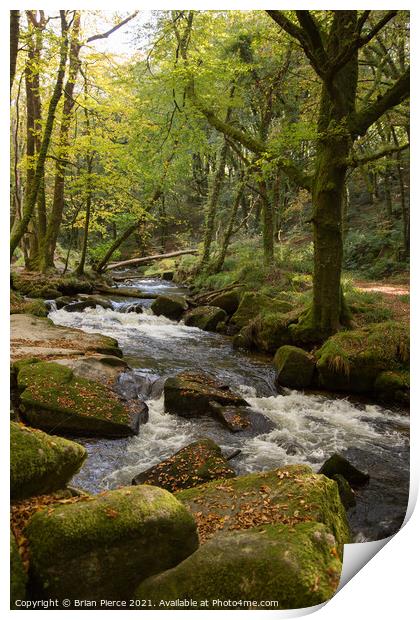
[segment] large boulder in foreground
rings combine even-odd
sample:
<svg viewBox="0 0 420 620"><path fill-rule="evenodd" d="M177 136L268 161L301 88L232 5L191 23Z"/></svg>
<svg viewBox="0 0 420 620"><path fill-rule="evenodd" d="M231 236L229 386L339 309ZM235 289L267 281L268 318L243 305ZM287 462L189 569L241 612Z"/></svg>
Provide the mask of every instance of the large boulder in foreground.
<svg viewBox="0 0 420 620"><path fill-rule="evenodd" d="M12 422L10 426L10 459L11 481L11 499L21 499L36 495L45 494L63 488L80 468L87 456L85 448L77 443L55 436L49 435L41 431Z"/></svg>
<svg viewBox="0 0 420 620"><path fill-rule="evenodd" d="M227 318L227 314L223 309L213 306L199 306L185 313L184 319L185 325L199 328L206 331L214 331L220 322L224 322Z"/></svg>
<svg viewBox="0 0 420 620"><path fill-rule="evenodd" d="M17 382L19 393L19 408L24 418L31 426L56 433L103 437L122 437L137 434L144 415L143 407L140 402L134 405L124 401L107 385L77 376L72 369L54 362L41 362L22 365L17 377Z"/></svg>
<svg viewBox="0 0 420 620"><path fill-rule="evenodd" d="M284 387L300 389L311 386L315 368L315 363L312 357L304 350L294 346L286 345L279 348L276 353L273 362L277 371L276 380L276 386L279 388Z"/></svg>
<svg viewBox="0 0 420 620"><path fill-rule="evenodd" d="M152 601L150 607L162 609L162 601L180 601L192 599L199 602L207 599L206 609L225 609L221 601L256 601L239 609L266 609L265 601L277 601L276 609L290 609L310 607L324 602L333 596L339 583L342 565L337 553L335 538L323 524L314 522L296 524L293 528L283 524L267 525L245 531L220 534L202 546L193 554L176 567L146 580L136 589L135 598Z"/></svg>
<svg viewBox="0 0 420 620"><path fill-rule="evenodd" d="M24 314L15 314L10 317L11 340L11 361L28 358L48 359L97 353L122 357L122 353L118 346L117 341L113 338L99 334L89 334L78 329L54 325L49 318L39 318Z"/></svg>
<svg viewBox="0 0 420 620"><path fill-rule="evenodd" d="M151 308L154 314L158 316L162 315L172 320L178 321L184 312L188 309L188 303L183 297L172 295L161 295L156 298L151 305Z"/></svg>
<svg viewBox="0 0 420 620"><path fill-rule="evenodd" d="M325 476L313 473L309 466L302 465L288 465L272 471L255 473L226 480L216 481L178 492L176 496L188 507L197 521L201 542L211 539L218 531L229 531L256 527L261 525L281 523L293 526L302 522L312 521L325 524L335 537L338 551L341 557L344 543L350 542L349 528L345 511L339 496L337 484Z"/></svg>
<svg viewBox="0 0 420 620"><path fill-rule="evenodd" d="M125 600L132 597L133 592L138 583L152 575L175 566L195 551L198 545L196 526L188 510L169 492L155 487L143 485L121 488L75 503L53 507L35 514L24 531L29 543L33 588L38 598L106 600Z"/></svg>
<svg viewBox="0 0 420 620"><path fill-rule="evenodd" d="M229 465L227 461L222 455L220 447L210 439L201 439L186 446L169 458L134 477L133 485L148 484L164 488L172 492L192 487L215 479L230 478L235 476L235 472Z"/></svg>
<svg viewBox="0 0 420 620"><path fill-rule="evenodd" d="M326 341L317 353L317 368L320 385L325 388L336 391L340 390L358 393L370 393L375 391L375 385L378 378L384 371L400 371L408 368L409 358L409 330L407 325L391 321L375 324L355 330L339 332Z"/></svg>
<svg viewBox="0 0 420 620"><path fill-rule="evenodd" d="M176 414L186 418L199 417L202 415L212 415L213 413L211 402L213 401L224 406L247 406L248 404L243 398L231 391L229 387L217 380L213 377L205 373L193 371L184 371L174 377L171 377L166 380L164 387L164 396L165 410L170 413Z"/></svg>
<svg viewBox="0 0 420 620"><path fill-rule="evenodd" d="M10 531L10 605L11 609L19 609L15 601L27 599L26 594L27 575L21 558L19 553L18 548L14 534Z"/></svg>

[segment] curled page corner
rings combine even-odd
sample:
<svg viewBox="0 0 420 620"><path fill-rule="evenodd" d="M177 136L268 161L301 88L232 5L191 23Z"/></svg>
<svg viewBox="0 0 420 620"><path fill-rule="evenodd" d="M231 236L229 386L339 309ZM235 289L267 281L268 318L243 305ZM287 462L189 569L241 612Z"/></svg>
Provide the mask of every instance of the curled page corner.
<svg viewBox="0 0 420 620"><path fill-rule="evenodd" d="M357 543L344 544L344 550L342 571L339 585L337 589L336 594L378 553L395 534L394 535L377 541L369 541Z"/></svg>

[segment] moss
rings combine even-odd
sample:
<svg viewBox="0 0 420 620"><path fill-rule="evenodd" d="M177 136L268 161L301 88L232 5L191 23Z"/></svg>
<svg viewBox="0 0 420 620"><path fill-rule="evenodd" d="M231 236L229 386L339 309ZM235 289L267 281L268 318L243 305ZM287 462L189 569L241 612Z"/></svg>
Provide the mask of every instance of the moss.
<svg viewBox="0 0 420 620"><path fill-rule="evenodd" d="M188 305L185 299L179 296L161 295L154 300L151 306L153 313L158 316L162 315L173 320L179 320L184 312L188 309Z"/></svg>
<svg viewBox="0 0 420 620"><path fill-rule="evenodd" d="M186 313L184 319L186 325L196 327L208 331L214 331L219 323L225 321L227 317L226 313L223 309L213 306L199 306L191 310Z"/></svg>
<svg viewBox="0 0 420 620"><path fill-rule="evenodd" d="M279 348L276 353L274 359L274 365L277 371L276 384L278 386L293 388L304 388L310 386L313 378L315 363L311 356L304 350L290 345L286 345Z"/></svg>
<svg viewBox="0 0 420 620"><path fill-rule="evenodd" d="M31 314L35 316L42 317L46 317L48 313L48 309L47 309L43 299L33 299L27 300L17 293L11 291L10 300L10 314Z"/></svg>
<svg viewBox="0 0 420 620"><path fill-rule="evenodd" d="M10 597L11 609L19 609L16 605L16 600L26 600L26 592L27 576L17 546L16 540L12 532L10 532Z"/></svg>
<svg viewBox="0 0 420 620"><path fill-rule="evenodd" d="M111 390L102 384L76 376L71 369L63 365L51 362L40 362L32 365L25 365L18 374L18 387L21 391L20 398L20 408L26 419L34 426L48 430L81 434L92 434L102 436L126 436L134 433L132 413L117 397Z"/></svg>
<svg viewBox="0 0 420 620"><path fill-rule="evenodd" d="M186 446L169 458L136 476L133 480L133 484L149 484L161 487L173 492L195 486L216 479L235 477L234 471L222 455L220 447L213 441L209 439L202 439Z"/></svg>
<svg viewBox="0 0 420 620"><path fill-rule="evenodd" d="M226 291L212 297L210 302L209 300L209 305L215 306L221 308L230 316L234 314L238 308L240 301L240 294L238 290L234 289L235 290Z"/></svg>
<svg viewBox="0 0 420 620"><path fill-rule="evenodd" d="M86 458L87 454L84 447L74 442L44 433L40 431L12 422L10 426L10 458L11 480L11 496L14 500L51 492L64 487L80 468Z"/></svg>
<svg viewBox="0 0 420 620"><path fill-rule="evenodd" d="M317 353L317 367L321 383L326 389L345 390L359 392L373 392L375 381L379 374L386 370L399 370L407 367L409 359L409 337L408 326L395 322L389 321L384 323L375 324L356 330L341 332L330 338Z"/></svg>
<svg viewBox="0 0 420 620"><path fill-rule="evenodd" d="M345 543L349 542L350 538L346 515L339 496L336 483L322 475L314 474L308 466L293 465L282 467L273 471L256 473L221 481L215 481L193 488L178 492L176 496L185 503L195 516L197 520L201 537L205 540L212 537L216 532L247 528L266 523L286 523L290 525L301 522L312 521L323 523L330 529L335 537L341 554Z"/></svg>
<svg viewBox="0 0 420 620"><path fill-rule="evenodd" d="M49 508L34 515L25 529L25 534L28 538L34 587L38 596L45 597L121 600L130 597L136 585L145 578L175 565L194 552L198 545L196 527L192 516L176 498L165 490L150 486L125 487L93 497L86 501Z"/></svg>
<svg viewBox="0 0 420 620"><path fill-rule="evenodd" d="M386 402L397 402L406 405L409 403L410 376L408 371L386 371L379 374L375 381L374 390L377 397Z"/></svg>
<svg viewBox="0 0 420 620"><path fill-rule="evenodd" d="M340 497L344 507L348 509L356 505L355 495L346 478L340 474L336 474L331 477L337 483Z"/></svg>
<svg viewBox="0 0 420 620"><path fill-rule="evenodd" d="M201 547L191 556L175 568L147 580L138 587L135 593L137 599L146 600L150 599L153 607L162 608L161 601L171 601L191 599L199 602L206 599L211 603L206 609L223 609L215 601L242 601L244 608L264 608L263 601L272 600L279 602L275 609L291 609L308 607L322 603L332 597L338 585L341 573L341 563L337 555L334 537L322 523L300 523L292 528L284 525L268 525L247 531L220 535ZM244 601L255 601L254 606Z"/></svg>
<svg viewBox="0 0 420 620"><path fill-rule="evenodd" d="M292 306L290 302L283 299L276 299L260 293L252 292L244 292L241 298L241 301L238 308L231 318L231 323L240 328L244 327L257 317L263 314L268 315L276 315L286 313L292 309Z"/></svg>

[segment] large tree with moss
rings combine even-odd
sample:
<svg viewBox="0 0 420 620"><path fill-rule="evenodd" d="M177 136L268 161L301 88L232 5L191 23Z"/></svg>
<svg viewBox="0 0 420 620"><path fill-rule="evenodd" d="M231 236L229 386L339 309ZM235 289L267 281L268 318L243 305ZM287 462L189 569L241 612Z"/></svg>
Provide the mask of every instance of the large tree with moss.
<svg viewBox="0 0 420 620"><path fill-rule="evenodd" d="M311 190L313 208L312 217L314 245L313 301L310 310L302 319L300 327L300 339L310 341L322 340L338 330L347 320L341 287L343 243L342 236L342 213L346 174L349 167L358 164L353 155L353 143L359 138L390 109L402 103L409 95L409 67L385 90L377 89L367 103L358 109L359 63L360 51L372 41L398 15L398 11L379 12L346 10L314 12L304 11L266 11L271 19L301 47L321 87L313 164L310 170L302 170L290 158L281 156L272 145L244 129L222 119L197 90L194 78L194 70L189 60L188 49L193 33L193 11L184 16L186 26L178 49L184 58L187 80L186 93L199 111L205 116L210 124L229 138L265 159L275 161L279 170L299 186ZM368 156L374 159L380 157L382 152Z"/></svg>

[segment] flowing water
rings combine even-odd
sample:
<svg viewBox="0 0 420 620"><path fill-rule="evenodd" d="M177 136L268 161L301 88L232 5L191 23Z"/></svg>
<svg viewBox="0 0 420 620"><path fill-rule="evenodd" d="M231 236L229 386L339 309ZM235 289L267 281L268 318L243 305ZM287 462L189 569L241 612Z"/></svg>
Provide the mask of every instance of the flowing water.
<svg viewBox="0 0 420 620"><path fill-rule="evenodd" d="M369 472L371 476L370 484L357 492L357 504L348 514L356 541L379 539L394 533L403 521L407 504L409 477L409 419L406 412L388 410L373 404L352 402L344 397L289 391L279 396L274 386L274 372L268 358L250 355L234 350L229 338L154 316L149 308L151 301L118 297L117 288L112 309L95 308L73 313L53 309L49 316L57 324L79 328L87 332L98 332L116 338L132 370L125 377L127 389L134 389L146 397L150 415L148 423L141 427L139 435L128 439L114 440L82 439L90 457L72 483L93 492L128 484L135 475L164 459L197 438L206 436L215 440L227 455L239 448L242 452L230 462L238 474L274 468L284 464L306 463L316 471L334 451L343 454L356 466ZM274 429L255 438L233 434L209 417L189 420L165 413L162 392L164 379L185 369L193 369L209 372L242 394L254 409L262 413L274 423ZM140 279L131 283L131 287L154 293L186 294L186 289L161 280Z"/></svg>

